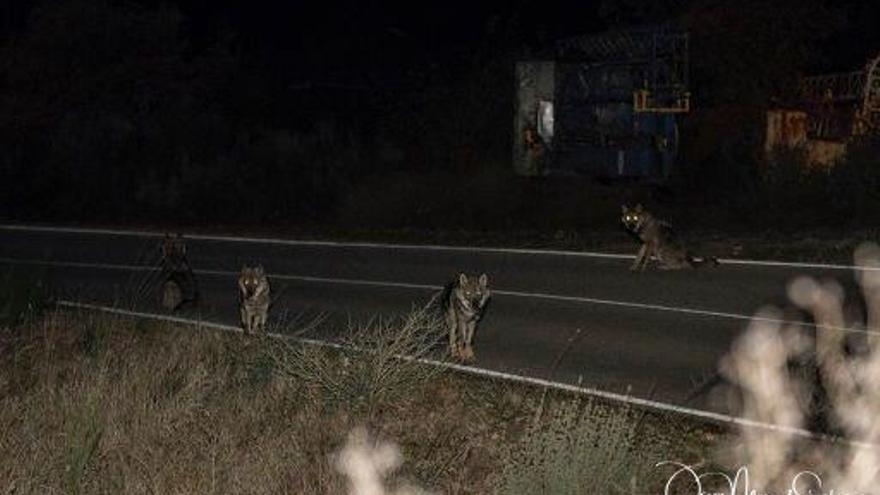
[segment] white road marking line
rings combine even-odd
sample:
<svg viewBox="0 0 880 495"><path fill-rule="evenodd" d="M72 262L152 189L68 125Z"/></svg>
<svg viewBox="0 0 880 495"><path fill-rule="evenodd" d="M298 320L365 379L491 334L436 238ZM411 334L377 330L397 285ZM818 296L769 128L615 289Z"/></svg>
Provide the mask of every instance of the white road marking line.
<svg viewBox="0 0 880 495"><path fill-rule="evenodd" d="M810 328L817 328L814 323L763 317L751 315L672 306L605 299L582 296L571 296L543 293L493 289L492 294L514 297L574 303L614 306L632 309L668 312L695 316L738 320L747 322L753 320L782 325L795 325ZM334 278L286 274L275 274L269 273L269 277L273 279L299 281L309 283L317 283L403 289L427 290L436 291L444 288L438 285L342 278ZM88 268L127 271L160 271L156 267L147 266L38 260L26 260L0 257L0 263L41 265L46 266L68 266L76 268ZM203 275L226 277L237 277L239 272L222 270L200 269L193 272ZM876 334L880 335L880 331L847 327L826 327L822 329L861 334Z"/></svg>
<svg viewBox="0 0 880 495"><path fill-rule="evenodd" d="M401 359L489 378L553 389L659 411L670 412L699 418L705 420L784 433L813 439L839 441L837 438L812 432L804 429L766 423L726 414L680 406L676 405L593 388L520 375L444 361L406 356L396 356ZM90 310L133 317L164 321L235 333L243 333L239 327L213 322L208 322L152 313L135 311L65 300L60 300L55 303L61 307ZM304 344L363 352L363 349L331 342L298 337L270 332L265 334L274 339L299 342ZM846 440L847 444L863 448L875 448L876 444Z"/></svg>
<svg viewBox="0 0 880 495"><path fill-rule="evenodd" d="M29 265L52 266L79 268L91 268L107 270L134 271L162 271L158 267L139 265L128 265L120 264L98 263L48 260L24 259L0 257L0 263L9 264L24 264Z"/></svg>
<svg viewBox="0 0 880 495"><path fill-rule="evenodd" d="M242 243L318 247L398 250L415 250L445 252L555 256L626 260L634 259L635 255L612 253L542 249L459 246L355 242L286 239L254 237L245 237L183 233L186 237L195 240ZM66 227L39 226L0 224L0 230L53 233L160 238L165 234L160 232ZM880 270L880 267L862 267L838 264L719 258L721 264L734 265L833 270L845 270L868 271Z"/></svg>

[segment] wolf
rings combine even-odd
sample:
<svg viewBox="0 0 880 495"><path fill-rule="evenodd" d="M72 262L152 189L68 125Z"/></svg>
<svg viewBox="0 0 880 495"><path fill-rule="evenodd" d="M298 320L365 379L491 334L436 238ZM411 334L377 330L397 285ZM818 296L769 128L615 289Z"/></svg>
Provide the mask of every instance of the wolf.
<svg viewBox="0 0 880 495"><path fill-rule="evenodd" d="M199 292L196 277L187 258L185 242L182 235L166 233L161 245L161 304L166 310L173 311L180 309L188 305L197 305L199 300Z"/></svg>
<svg viewBox="0 0 880 495"><path fill-rule="evenodd" d="M238 284L240 296L240 315L242 327L245 333L264 332L270 304L270 285L262 264L255 267L243 266L238 279Z"/></svg>
<svg viewBox="0 0 880 495"><path fill-rule="evenodd" d="M641 241L641 247L630 269L632 271L644 271L651 259L656 259L661 269L697 268L708 264L719 265L718 259L714 257L703 257L695 256L684 247L670 224L655 217L638 203L634 208L623 204L621 221L625 228Z"/></svg>
<svg viewBox="0 0 880 495"><path fill-rule="evenodd" d="M473 349L473 337L477 326L485 314L491 295L488 285L489 280L486 274L468 276L464 273L460 273L453 281L447 284L441 292L434 296L439 298L439 303L444 315L449 336L449 347L450 355L455 359L466 361L475 361L475 355Z"/></svg>

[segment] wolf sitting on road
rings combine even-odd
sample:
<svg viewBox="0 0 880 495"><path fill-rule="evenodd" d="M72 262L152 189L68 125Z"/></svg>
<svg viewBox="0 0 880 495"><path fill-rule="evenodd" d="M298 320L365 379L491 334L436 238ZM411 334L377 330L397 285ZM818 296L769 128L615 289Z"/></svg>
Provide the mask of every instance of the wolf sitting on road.
<svg viewBox="0 0 880 495"><path fill-rule="evenodd" d="M655 258L661 269L697 268L708 263L719 264L716 257L701 257L695 256L684 248L675 232L670 224L655 217L649 212L639 204L634 207L622 206L622 216L621 220L625 228L639 239L642 244L634 262L630 267L631 271L644 270L647 266L651 259Z"/></svg>
<svg viewBox="0 0 880 495"><path fill-rule="evenodd" d="M174 235L166 234L161 245L161 264L162 270L161 301L162 305L166 310L173 311L181 308L186 305L194 305L198 303L199 295L197 282L193 271L187 259L186 252L186 245L181 234Z"/></svg>

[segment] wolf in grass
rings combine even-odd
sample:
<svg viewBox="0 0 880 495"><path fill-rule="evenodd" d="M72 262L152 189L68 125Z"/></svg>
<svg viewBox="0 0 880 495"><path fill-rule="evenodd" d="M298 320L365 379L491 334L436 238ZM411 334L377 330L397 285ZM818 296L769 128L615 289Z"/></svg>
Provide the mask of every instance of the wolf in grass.
<svg viewBox="0 0 880 495"><path fill-rule="evenodd" d="M240 315L243 331L248 334L259 332L264 332L270 304L270 285L262 264L255 267L243 266L238 279L238 284L240 299Z"/></svg>
<svg viewBox="0 0 880 495"><path fill-rule="evenodd" d="M449 341L449 351L452 358L464 361L472 361L476 359L473 349L473 338L479 323L485 315L491 295L488 285L488 278L487 274L475 275L468 275L461 272L454 280L446 285L443 290L437 293L428 304L427 308L438 304L446 323Z"/></svg>
<svg viewBox="0 0 880 495"><path fill-rule="evenodd" d="M643 272L653 258L657 260L659 268L666 269L697 268L708 264L718 265L718 258L696 256L684 247L671 224L655 217L640 204L632 207L623 204L621 221L624 227L640 241L641 247L629 270Z"/></svg>
<svg viewBox="0 0 880 495"><path fill-rule="evenodd" d="M161 245L161 304L166 310L175 311L184 307L198 305L199 293L196 277L187 258L186 244L181 234L166 234Z"/></svg>

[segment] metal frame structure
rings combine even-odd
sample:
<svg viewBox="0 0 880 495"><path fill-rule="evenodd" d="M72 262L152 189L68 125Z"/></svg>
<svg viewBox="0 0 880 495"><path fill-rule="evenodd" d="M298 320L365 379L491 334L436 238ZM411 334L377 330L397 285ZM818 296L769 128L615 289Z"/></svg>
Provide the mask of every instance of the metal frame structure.
<svg viewBox="0 0 880 495"><path fill-rule="evenodd" d="M808 109L808 136L820 139L845 140L858 136L868 135L876 137L880 135L880 55L867 62L862 70L847 72L824 74L802 78L800 86L801 97Z"/></svg>
<svg viewBox="0 0 880 495"><path fill-rule="evenodd" d="M513 165L519 175L574 175L605 179L623 179L662 184L671 174L679 145L678 116L690 110L688 62L689 37L686 31L665 25L657 27L624 30L564 39L557 42L555 60L517 62L516 70L516 112L514 120Z"/></svg>
<svg viewBox="0 0 880 495"><path fill-rule="evenodd" d="M867 62L865 70L865 85L863 89L863 98L861 114L861 118L864 119L869 127L868 132L876 136L880 133L880 55Z"/></svg>
<svg viewBox="0 0 880 495"><path fill-rule="evenodd" d="M630 78L641 83L633 91L632 95L635 112L684 113L689 112L689 37L687 31L669 26L648 28L637 28L594 35L569 38L557 42L557 55L560 60L573 60L594 64L613 64L626 67L631 73Z"/></svg>

